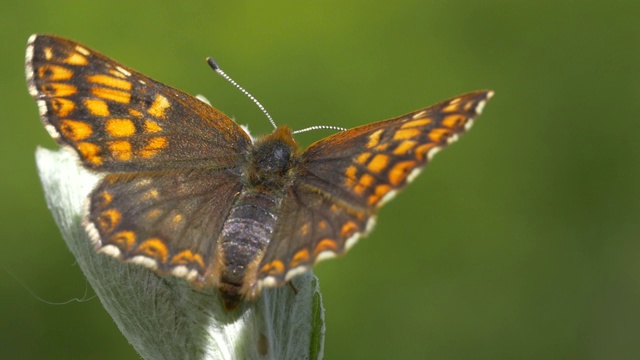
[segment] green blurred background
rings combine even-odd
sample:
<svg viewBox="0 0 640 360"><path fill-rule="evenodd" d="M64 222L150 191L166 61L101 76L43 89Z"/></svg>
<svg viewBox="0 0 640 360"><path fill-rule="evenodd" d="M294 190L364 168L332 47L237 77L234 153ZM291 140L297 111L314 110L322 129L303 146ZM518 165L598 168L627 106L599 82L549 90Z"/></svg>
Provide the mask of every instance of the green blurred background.
<svg viewBox="0 0 640 360"><path fill-rule="evenodd" d="M629 359L640 355L640 186L639 182L640 2L628 1L397 1L384 3L368 1L243 1L119 1L97 2L4 0L0 20L2 82L0 86L0 156L4 175L0 177L2 240L0 255L0 351L5 359L135 359L139 358L96 299L56 306L50 303L85 297L87 285L46 209L34 162L35 146L57 147L39 122L36 105L25 89L23 56L28 35L40 31L72 38L161 81L194 94L205 94L212 104L258 133L270 132L270 125L253 104L208 68L203 58L213 55L227 72L259 98L279 123L298 128L322 124L350 127L398 115L468 91L489 88L497 92L470 134L438 156L415 183L381 211L376 230L345 257L323 263L317 268L327 309L326 359ZM316 131L297 137L305 146L330 132Z"/></svg>

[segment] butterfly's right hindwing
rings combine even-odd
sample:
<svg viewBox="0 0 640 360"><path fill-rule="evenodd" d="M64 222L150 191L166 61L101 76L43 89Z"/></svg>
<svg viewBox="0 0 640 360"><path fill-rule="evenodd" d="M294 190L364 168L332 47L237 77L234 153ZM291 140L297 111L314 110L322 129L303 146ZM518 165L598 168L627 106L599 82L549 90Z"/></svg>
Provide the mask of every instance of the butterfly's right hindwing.
<svg viewBox="0 0 640 360"><path fill-rule="evenodd" d="M221 260L216 258L219 234L233 204L235 196L242 188L238 175L225 171L199 169L176 171L171 174L143 173L132 175L107 175L90 196L91 201L86 225L93 240L98 249L123 260L136 262L155 269L162 274L172 273L178 276L187 277L199 284L209 280L204 277L212 278L215 284L216 274L207 273L217 269L209 266Z"/></svg>

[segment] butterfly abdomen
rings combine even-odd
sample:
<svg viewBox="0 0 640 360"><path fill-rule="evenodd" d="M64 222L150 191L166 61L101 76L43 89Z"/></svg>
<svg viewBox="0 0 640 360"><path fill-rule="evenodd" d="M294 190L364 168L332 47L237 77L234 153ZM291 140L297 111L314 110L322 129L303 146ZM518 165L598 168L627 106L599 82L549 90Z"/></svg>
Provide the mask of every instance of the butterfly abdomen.
<svg viewBox="0 0 640 360"><path fill-rule="evenodd" d="M232 309L242 299L242 293L247 291L252 286L255 279L247 279L247 275L251 275L251 269L255 269L270 241L277 218L280 201L275 194L252 190L241 192L236 200L223 226L219 243L219 247L223 261L220 277L220 287L226 307Z"/></svg>
<svg viewBox="0 0 640 360"><path fill-rule="evenodd" d="M243 298L254 298L259 292L257 285L257 268L273 236L274 229L280 212L280 206L285 195L284 189L291 185L292 177L291 170L297 158L298 147L292 137L291 130L286 127L280 127L270 134L257 140L250 152L247 164L242 174L244 188L237 197L223 225L219 243L220 258L222 262L219 272L219 286L226 309L231 310L241 302Z"/></svg>

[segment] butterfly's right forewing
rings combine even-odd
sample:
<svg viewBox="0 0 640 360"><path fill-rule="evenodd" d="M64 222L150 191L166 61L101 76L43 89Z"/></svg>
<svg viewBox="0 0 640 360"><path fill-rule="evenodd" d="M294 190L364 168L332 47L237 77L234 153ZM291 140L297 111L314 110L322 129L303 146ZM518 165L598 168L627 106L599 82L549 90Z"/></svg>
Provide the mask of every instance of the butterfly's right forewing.
<svg viewBox="0 0 640 360"><path fill-rule="evenodd" d="M175 170L172 174L147 173L107 175L90 196L89 212L85 224L97 248L122 260L136 262L154 269L161 274L171 273L177 276L186 277L199 284L216 283L216 267L210 265L218 263L217 241L224 222L234 202L234 198L242 188L237 175L229 172L212 169Z"/></svg>
<svg viewBox="0 0 640 360"><path fill-rule="evenodd" d="M133 172L149 170L168 170L178 168L212 167L219 168L234 166L243 160L242 153L252 144L249 136L232 120L209 105L179 90L153 80L93 50L66 39L47 35L33 35L27 47L26 72L29 90L38 103L44 125L57 141L76 150L84 166L90 169L111 172Z"/></svg>

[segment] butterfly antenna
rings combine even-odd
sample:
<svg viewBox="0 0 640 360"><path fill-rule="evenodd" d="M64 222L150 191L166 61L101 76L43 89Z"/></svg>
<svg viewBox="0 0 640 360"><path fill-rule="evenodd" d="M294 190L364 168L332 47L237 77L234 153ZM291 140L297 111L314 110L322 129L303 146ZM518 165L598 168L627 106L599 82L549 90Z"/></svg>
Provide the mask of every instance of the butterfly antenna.
<svg viewBox="0 0 640 360"><path fill-rule="evenodd" d="M220 68L213 58L207 57L207 62L212 69L218 74L224 78L254 102L257 106L265 115L273 126L275 129L277 126L273 119L261 103L253 96L236 82Z"/></svg>
<svg viewBox="0 0 640 360"><path fill-rule="evenodd" d="M313 130L328 129L332 130L343 131L348 130L345 128L336 126L326 125L320 125L318 126L313 126L306 128L298 130L293 131L293 134L297 134Z"/></svg>

